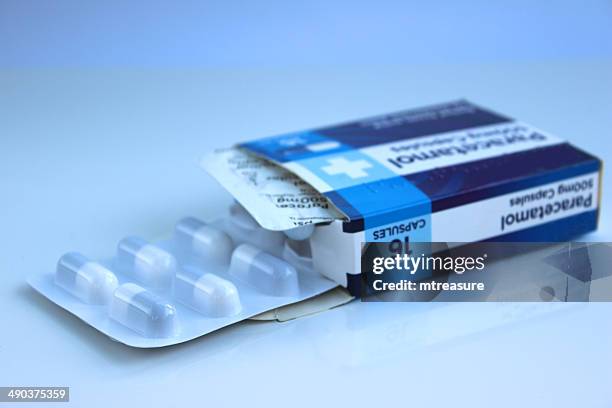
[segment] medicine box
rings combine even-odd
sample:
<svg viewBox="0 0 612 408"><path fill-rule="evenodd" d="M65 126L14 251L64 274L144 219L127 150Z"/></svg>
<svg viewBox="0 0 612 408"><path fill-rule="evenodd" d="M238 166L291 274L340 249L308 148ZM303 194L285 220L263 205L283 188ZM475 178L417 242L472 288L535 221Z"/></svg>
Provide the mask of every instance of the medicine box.
<svg viewBox="0 0 612 408"><path fill-rule="evenodd" d="M389 242L402 247L412 242L471 242L485 240L518 241L564 241L597 228L602 164L600 160L555 136L505 115L499 114L464 100L447 103L399 112L333 126L271 137L240 144L239 148L275 163L298 176L326 197L347 219L317 225L310 241L315 270L349 289L354 295L360 292L360 258L363 242Z"/></svg>

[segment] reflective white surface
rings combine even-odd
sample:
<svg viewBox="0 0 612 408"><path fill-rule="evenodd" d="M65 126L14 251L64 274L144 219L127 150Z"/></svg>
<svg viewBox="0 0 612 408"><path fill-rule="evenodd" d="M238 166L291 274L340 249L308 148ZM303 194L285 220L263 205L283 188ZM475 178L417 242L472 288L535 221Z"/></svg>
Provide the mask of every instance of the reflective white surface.
<svg viewBox="0 0 612 408"><path fill-rule="evenodd" d="M33 292L24 282L27 274L53 270L59 255L75 248L93 258L112 254L117 240L132 232L152 239L172 229L174 221L188 214L207 220L225 210L232 199L196 166L201 153L239 141L463 97L506 113L565 138L608 161L612 160L612 60L572 62L561 59L548 62L508 61L462 64L340 66L336 67L143 70L136 69L0 71L0 166L2 242L0 300L0 385L70 385L72 406L144 406L246 404L319 406L323 404L388 406L511 407L521 406L602 407L612 406L612 304L365 304L357 302L318 315L287 323L245 322L179 346L157 350L137 350L115 343ZM604 177L600 230L584 239L612 241L612 177Z"/></svg>

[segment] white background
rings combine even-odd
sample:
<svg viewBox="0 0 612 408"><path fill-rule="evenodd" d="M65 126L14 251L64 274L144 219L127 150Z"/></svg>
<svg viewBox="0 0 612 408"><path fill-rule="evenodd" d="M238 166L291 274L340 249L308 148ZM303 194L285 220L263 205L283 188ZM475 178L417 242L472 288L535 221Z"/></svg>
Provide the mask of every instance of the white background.
<svg viewBox="0 0 612 408"><path fill-rule="evenodd" d="M117 241L129 233L156 239L170 232L175 221L186 214L210 218L225 209L231 198L196 166L204 152L235 142L464 97L560 136L609 162L612 158L612 7L608 1L574 2L437 3L431 5L365 4L311 5L208 3L210 12L197 14L195 4L176 8L125 3L87 8L76 3L36 4L6 0L0 7L0 225L2 229L0 264L0 385L70 385L73 406L168 406L174 403L189 405L388 405L609 407L612 403L612 304L570 304L560 309L548 304L353 304L287 324L246 322L180 346L159 350L136 350L114 343L34 293L25 283L26 275L53 270L58 256L75 248L93 257L111 254ZM582 239L612 241L609 177L604 177L600 230Z"/></svg>

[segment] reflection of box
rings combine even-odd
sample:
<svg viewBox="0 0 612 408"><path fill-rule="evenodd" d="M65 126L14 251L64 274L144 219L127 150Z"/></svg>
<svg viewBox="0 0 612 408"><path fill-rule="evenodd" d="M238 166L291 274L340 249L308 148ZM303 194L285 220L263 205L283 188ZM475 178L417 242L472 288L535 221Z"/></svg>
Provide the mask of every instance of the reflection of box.
<svg viewBox="0 0 612 408"><path fill-rule="evenodd" d="M358 293L361 242L389 241L398 250L410 242L448 241L465 242L493 239L520 241L563 241L597 227L601 161L555 137L533 127L463 101L450 103L381 116L336 126L278 136L241 144L243 148L275 162L298 175L331 200L350 220L317 227L311 241L314 265L316 270Z"/></svg>

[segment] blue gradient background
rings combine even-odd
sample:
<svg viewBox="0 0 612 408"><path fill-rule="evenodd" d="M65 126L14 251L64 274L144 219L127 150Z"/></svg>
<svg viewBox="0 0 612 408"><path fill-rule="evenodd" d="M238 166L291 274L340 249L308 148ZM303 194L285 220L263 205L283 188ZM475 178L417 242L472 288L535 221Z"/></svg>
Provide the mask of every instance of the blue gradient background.
<svg viewBox="0 0 612 408"><path fill-rule="evenodd" d="M212 149L255 138L464 97L548 130L609 161L612 157L612 1L325 2L250 2L0 1L0 240L0 323L0 385L71 385L72 406L127 406L212 405L391 405L608 407L612 405L612 304L363 304L358 302L315 316L283 324L245 322L181 346L151 351L131 349L109 340L32 292L25 284L26 275L52 270L59 255L75 248L93 257L110 255L119 239L134 232L153 239L168 233L177 219L188 214L208 218L218 215L232 199L196 166L200 156ZM583 239L612 241L611 182L605 177L600 229Z"/></svg>

